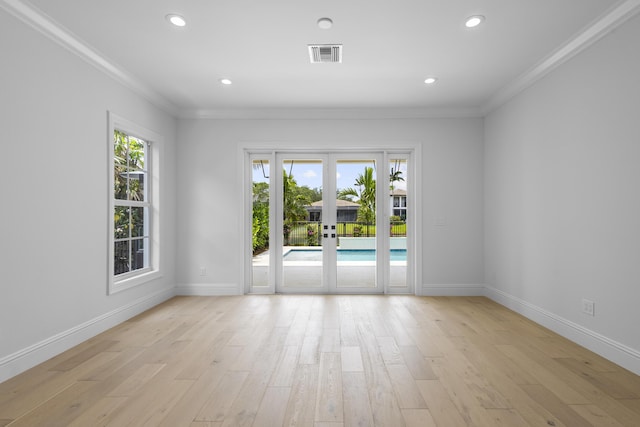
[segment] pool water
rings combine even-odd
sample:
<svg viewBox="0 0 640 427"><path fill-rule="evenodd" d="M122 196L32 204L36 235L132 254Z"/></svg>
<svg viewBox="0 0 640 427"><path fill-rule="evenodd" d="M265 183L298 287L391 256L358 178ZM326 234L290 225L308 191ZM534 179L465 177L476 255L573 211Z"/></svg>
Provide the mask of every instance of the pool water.
<svg viewBox="0 0 640 427"><path fill-rule="evenodd" d="M337 261L375 261L375 250L363 250L337 249ZM318 249L292 249L284 255L284 260L289 261L322 261L322 250ZM390 261L406 261L406 249L392 249L390 252Z"/></svg>

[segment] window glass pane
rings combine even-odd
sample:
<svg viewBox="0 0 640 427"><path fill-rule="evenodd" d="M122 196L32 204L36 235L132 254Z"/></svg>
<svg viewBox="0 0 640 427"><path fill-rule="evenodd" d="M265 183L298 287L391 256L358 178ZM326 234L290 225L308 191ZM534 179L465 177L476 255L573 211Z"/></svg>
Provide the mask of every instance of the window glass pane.
<svg viewBox="0 0 640 427"><path fill-rule="evenodd" d="M145 147L146 143L140 139L129 137L128 158L128 165L130 169L136 171L140 171L145 170Z"/></svg>
<svg viewBox="0 0 640 427"><path fill-rule="evenodd" d="M115 163L125 166L127 165L128 149L128 136L124 133L115 129L114 134L114 159Z"/></svg>
<svg viewBox="0 0 640 427"><path fill-rule="evenodd" d="M128 175L129 179L129 200L141 201L145 201L145 173L141 171L130 171Z"/></svg>
<svg viewBox="0 0 640 427"><path fill-rule="evenodd" d="M131 207L131 237L141 237L145 235L144 231L145 229L144 218L145 220L145 207Z"/></svg>
<svg viewBox="0 0 640 427"><path fill-rule="evenodd" d="M117 200L127 200L127 194L128 184L127 179L128 175L127 172L127 168L121 165L115 165L114 170L114 198Z"/></svg>
<svg viewBox="0 0 640 427"><path fill-rule="evenodd" d="M128 171L127 164L128 140L125 134L116 130L114 133L114 165L113 163L114 171L114 198L118 200L127 200L127 190L128 186L127 179Z"/></svg>
<svg viewBox="0 0 640 427"><path fill-rule="evenodd" d="M135 239L131 241L131 272L145 267L145 251L147 238L144 239Z"/></svg>
<svg viewBox="0 0 640 427"><path fill-rule="evenodd" d="M127 207L117 206L116 205L114 215L114 238L118 239L127 238L129 237L129 226L130 222L129 217L129 210Z"/></svg>
<svg viewBox="0 0 640 427"><path fill-rule="evenodd" d="M130 241L123 241L121 242L115 242L114 261L114 274L116 275L128 272L130 269L129 257L130 257L129 245Z"/></svg>

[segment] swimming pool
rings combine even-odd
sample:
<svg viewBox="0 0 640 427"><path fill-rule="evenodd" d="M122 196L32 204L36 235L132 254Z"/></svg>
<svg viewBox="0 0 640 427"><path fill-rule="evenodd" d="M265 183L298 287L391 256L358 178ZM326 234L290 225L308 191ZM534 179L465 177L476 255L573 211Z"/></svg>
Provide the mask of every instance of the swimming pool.
<svg viewBox="0 0 640 427"><path fill-rule="evenodd" d="M345 249L337 249L337 261L375 261L375 250ZM322 249L292 249L284 255L284 261L322 261ZM390 252L390 261L406 261L406 249L392 249Z"/></svg>

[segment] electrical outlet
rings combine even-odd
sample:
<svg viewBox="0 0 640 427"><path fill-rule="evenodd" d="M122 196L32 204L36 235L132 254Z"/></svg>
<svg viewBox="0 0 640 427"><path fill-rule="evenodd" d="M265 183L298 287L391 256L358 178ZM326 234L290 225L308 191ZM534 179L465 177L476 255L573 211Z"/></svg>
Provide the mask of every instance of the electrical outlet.
<svg viewBox="0 0 640 427"><path fill-rule="evenodd" d="M201 267L200 270L200 276L206 276L207 274L207 269L205 267Z"/></svg>
<svg viewBox="0 0 640 427"><path fill-rule="evenodd" d="M583 313L588 315L593 316L595 315L595 303L592 301L587 299L583 299L582 302L582 311Z"/></svg>

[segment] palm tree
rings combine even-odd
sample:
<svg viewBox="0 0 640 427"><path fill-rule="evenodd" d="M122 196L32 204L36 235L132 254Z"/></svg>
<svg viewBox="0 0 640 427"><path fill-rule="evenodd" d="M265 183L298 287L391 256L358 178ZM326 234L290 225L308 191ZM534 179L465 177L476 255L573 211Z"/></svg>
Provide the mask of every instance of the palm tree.
<svg viewBox="0 0 640 427"><path fill-rule="evenodd" d="M283 204L284 208L283 217L284 221L300 221L306 219L307 211L304 207L311 203L308 197L307 197L300 192L296 181L292 175L283 170Z"/></svg>
<svg viewBox="0 0 640 427"><path fill-rule="evenodd" d="M132 179L136 173L144 170L144 142L115 129L114 134L114 184L115 198L122 200L134 200L139 201L143 199L143 190L138 179Z"/></svg>
<svg viewBox="0 0 640 427"><path fill-rule="evenodd" d="M340 191L339 197L356 197L360 206L358 210L357 219L358 222L362 222L368 225L375 223L376 201L376 181L374 178L374 171L373 167L365 167L364 173L358 175L355 181L355 188L347 188Z"/></svg>
<svg viewBox="0 0 640 427"><path fill-rule="evenodd" d="M285 244L288 244L289 234L291 230L297 221L302 221L306 219L307 213L305 206L310 204L311 200L301 192L291 172L289 173L283 169L283 224L285 240Z"/></svg>
<svg viewBox="0 0 640 427"><path fill-rule="evenodd" d="M404 178L400 175L402 175L402 171L400 169L400 162L401 161L397 160L396 161L395 167L391 167L391 170L389 178L390 184L390 190L393 191L395 187L393 182L404 181Z"/></svg>

